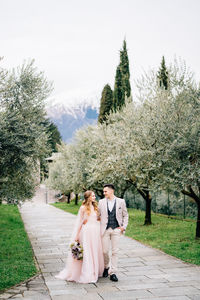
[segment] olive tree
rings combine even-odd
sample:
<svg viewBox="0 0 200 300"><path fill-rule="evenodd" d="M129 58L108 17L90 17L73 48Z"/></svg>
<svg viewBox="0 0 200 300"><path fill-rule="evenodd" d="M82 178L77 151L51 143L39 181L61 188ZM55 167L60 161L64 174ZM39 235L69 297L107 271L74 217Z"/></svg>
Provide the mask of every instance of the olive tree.
<svg viewBox="0 0 200 300"><path fill-rule="evenodd" d="M43 73L38 71L34 65L34 61L29 61L11 72L1 70L0 75L0 103L1 107L0 116L0 199L11 200L9 199L22 200L32 197L36 183L36 173L38 170L38 161L48 153L48 148L47 144L48 138L44 125L45 115L44 101L51 92L51 85L45 78Z"/></svg>
<svg viewBox="0 0 200 300"><path fill-rule="evenodd" d="M146 115L146 127L150 129L153 146L156 151L155 161L156 169L153 179L156 185L162 189L172 189L180 191L194 200L197 205L198 212L197 217L196 237L200 237L200 197L199 199L200 184L199 180L200 176L200 163L199 159L200 155L200 124L199 120L200 106L200 91L193 78L193 74L187 68L184 62L175 61L168 69L169 81L169 89L166 91L153 90L154 97L145 103L150 113ZM146 82L153 82L152 76L146 76ZM146 87L146 94L147 95L151 92Z"/></svg>

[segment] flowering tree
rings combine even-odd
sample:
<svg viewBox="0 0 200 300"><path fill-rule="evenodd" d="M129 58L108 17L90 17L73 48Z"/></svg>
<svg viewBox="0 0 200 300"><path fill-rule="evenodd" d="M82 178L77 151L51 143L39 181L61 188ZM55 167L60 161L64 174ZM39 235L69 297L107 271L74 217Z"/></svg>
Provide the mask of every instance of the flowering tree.
<svg viewBox="0 0 200 300"><path fill-rule="evenodd" d="M199 120L200 106L200 92L193 79L193 75L186 67L185 62L176 62L169 67L169 87L168 91L154 91L154 98L146 102L149 112L146 116L146 125L149 129L151 133L151 137L155 151L154 161L156 166L153 180L157 186L163 189L174 189L180 191L191 198L196 202L198 210L197 218L196 237L200 237L200 200L199 196L200 184L199 180L200 176L200 165L199 161L200 153L200 146L199 142L200 134L200 124ZM152 81L151 75L146 82ZM149 92L147 88L146 95Z"/></svg>
<svg viewBox="0 0 200 300"><path fill-rule="evenodd" d="M117 193L121 192L120 197L132 184L144 199L146 204L145 224L151 224L151 193L159 189L164 190L172 189L178 190L192 198L197 205L198 210L196 236L200 238L200 200L199 196L200 186L200 168L199 164L200 150L199 140L200 136L200 124L199 120L200 106L200 90L194 83L192 75L183 63L176 62L168 68L169 85L167 90L160 88L157 81L156 72L151 71L150 74L145 74L140 82L140 98L143 102L138 106L129 101L121 110L109 115L106 124L100 124L96 126L90 126L77 132L74 142L70 147L66 146L66 151L69 156L65 159L70 161L70 166L63 163L63 167L67 173L65 177L68 186L77 192L91 188L101 195L102 183L111 182L115 184Z"/></svg>
<svg viewBox="0 0 200 300"><path fill-rule="evenodd" d="M112 174L113 179L122 191L122 196L127 189L132 185L140 194L144 199L146 203L146 207L145 224L151 224L151 196L149 190L152 186L152 174L154 166L153 157L153 152L150 148L151 140L149 137L144 123L146 122L143 117L143 110L139 107L134 106L133 103L128 103L121 112L111 115L110 119L110 124L105 128L108 141L104 150L103 151L105 157L103 164L105 165L104 174ZM99 173L99 169L104 169L99 167L102 164L100 160L97 165L98 165L97 173Z"/></svg>

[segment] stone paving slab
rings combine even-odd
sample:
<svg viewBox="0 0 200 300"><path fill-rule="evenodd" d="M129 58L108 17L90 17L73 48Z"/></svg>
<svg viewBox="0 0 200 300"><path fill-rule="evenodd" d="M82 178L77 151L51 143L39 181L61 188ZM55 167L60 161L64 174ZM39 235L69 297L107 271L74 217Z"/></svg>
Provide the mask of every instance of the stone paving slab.
<svg viewBox="0 0 200 300"><path fill-rule="evenodd" d="M119 291L114 293L112 292L106 292L108 291L103 292L100 294L104 300L114 300L112 299L120 300L124 299L129 300L134 300L143 298L150 299L154 300L153 299L154 296L147 290L134 290L130 291Z"/></svg>
<svg viewBox="0 0 200 300"><path fill-rule="evenodd" d="M25 283L20 284L15 286L15 287L8 289L5 293L1 294L0 295L0 299L24 299L29 300L27 299L38 300L50 300L49 292L47 288L46 284L45 284L41 274L40 274L29 280Z"/></svg>
<svg viewBox="0 0 200 300"><path fill-rule="evenodd" d="M44 198L45 187L41 186L36 195L31 201L24 204L20 211L36 257L37 262L41 271L41 275L37 278L29 281L28 285L21 285L22 291L19 286L13 288L0 295L0 299L30 299L45 300L49 299L56 300L119 300L145 300L149 299L156 300L200 300L200 267L194 266L183 262L160 251L144 245L128 237L122 236L120 241L119 270L118 276L120 280L115 283L110 281L109 278L99 278L98 282L94 284L81 284L63 281L55 278L55 275L64 267L67 255L69 241L76 216L72 215L45 203Z"/></svg>
<svg viewBox="0 0 200 300"><path fill-rule="evenodd" d="M167 297L169 296L165 297L161 297L157 298L158 297L154 298L152 299L154 300L189 300L191 299L186 296L173 296ZM138 299L141 300L146 300L146 298L140 298L142 299Z"/></svg>

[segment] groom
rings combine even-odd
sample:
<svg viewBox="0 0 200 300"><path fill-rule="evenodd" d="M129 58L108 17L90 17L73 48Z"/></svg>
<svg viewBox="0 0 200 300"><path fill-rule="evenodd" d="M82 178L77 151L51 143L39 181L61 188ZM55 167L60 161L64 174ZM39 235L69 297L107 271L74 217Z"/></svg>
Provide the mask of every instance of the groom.
<svg viewBox="0 0 200 300"><path fill-rule="evenodd" d="M119 281L116 275L117 271L118 254L119 240L121 235L125 230L128 224L128 214L126 206L125 200L117 197L114 194L114 186L111 184L105 184L103 191L105 198L99 201L99 209L101 217L101 229L103 249L104 258L104 262L105 268L104 267L103 277L108 277L108 269L110 275L110 280L115 281ZM111 244L111 252L112 250L111 259L111 264L109 258L110 242ZM109 269L110 265L110 271Z"/></svg>

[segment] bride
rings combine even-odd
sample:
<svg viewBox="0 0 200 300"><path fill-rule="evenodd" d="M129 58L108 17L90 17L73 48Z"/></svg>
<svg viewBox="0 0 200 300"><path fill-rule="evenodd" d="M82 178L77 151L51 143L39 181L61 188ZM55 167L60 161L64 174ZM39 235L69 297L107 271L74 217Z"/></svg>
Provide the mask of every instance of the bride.
<svg viewBox="0 0 200 300"><path fill-rule="evenodd" d="M79 210L76 223L75 229L72 235L72 241L79 241L83 248L83 260L77 260L73 257L71 251L68 255L67 261L65 269L60 272L56 277L60 279L82 283L92 283L97 282L98 278L102 276L104 268L104 263L100 230L100 219L98 209L98 205L95 199L95 195L93 191L88 190L84 194L84 200Z"/></svg>

